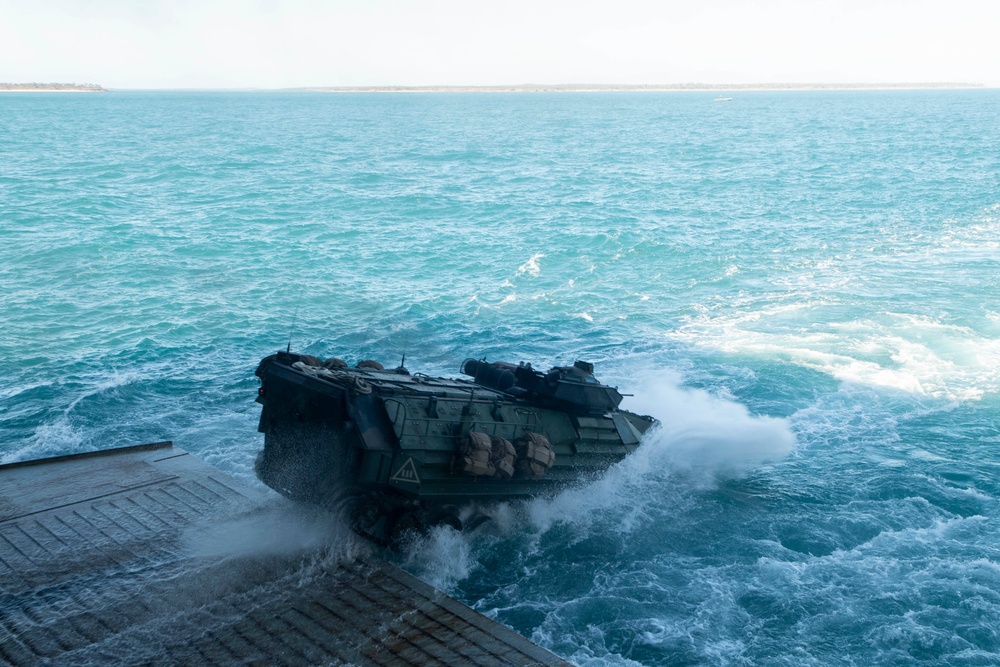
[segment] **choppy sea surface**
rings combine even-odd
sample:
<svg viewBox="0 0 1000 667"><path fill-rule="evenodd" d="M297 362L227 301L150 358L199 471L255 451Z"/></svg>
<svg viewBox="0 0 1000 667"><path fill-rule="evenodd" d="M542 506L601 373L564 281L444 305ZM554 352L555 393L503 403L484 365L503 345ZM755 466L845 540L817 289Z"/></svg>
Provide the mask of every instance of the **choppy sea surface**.
<svg viewBox="0 0 1000 667"><path fill-rule="evenodd" d="M663 421L634 455L600 477L553 497L490 508L495 519L468 535L441 528L396 557L403 567L579 665L997 665L1000 659L1000 90L740 92L723 104L710 93L370 94L120 92L88 95L6 94L0 101L0 462L168 439L250 484L258 448L255 364L281 347L354 361L368 357L432 374L454 374L466 356L550 366L590 359L600 378L634 395L624 405Z"/></svg>

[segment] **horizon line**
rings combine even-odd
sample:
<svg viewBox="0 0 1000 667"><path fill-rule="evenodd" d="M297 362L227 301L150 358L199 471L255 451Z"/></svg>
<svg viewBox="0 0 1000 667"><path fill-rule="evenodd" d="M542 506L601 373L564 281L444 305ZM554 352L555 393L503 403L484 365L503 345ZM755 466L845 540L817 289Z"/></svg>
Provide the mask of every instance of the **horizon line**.
<svg viewBox="0 0 1000 667"><path fill-rule="evenodd" d="M872 83L850 82L807 82L705 83L700 82L657 84L556 83L552 84L537 84L533 83L470 85L457 84L317 86L269 87L247 86L112 87L106 88L98 84L40 83L16 83L0 82L0 92L83 91L185 91L308 92L357 93L493 92L657 92L825 90L955 89L992 89L1000 86L968 82L884 82Z"/></svg>

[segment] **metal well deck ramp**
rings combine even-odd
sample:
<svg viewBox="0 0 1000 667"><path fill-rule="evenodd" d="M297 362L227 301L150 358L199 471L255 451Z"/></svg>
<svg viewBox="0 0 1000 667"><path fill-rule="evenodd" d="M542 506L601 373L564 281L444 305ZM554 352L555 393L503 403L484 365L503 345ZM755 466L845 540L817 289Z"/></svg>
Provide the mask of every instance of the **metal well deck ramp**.
<svg viewBox="0 0 1000 667"><path fill-rule="evenodd" d="M495 665L569 665L565 661L384 561L374 558L325 561L321 550L293 549L274 553L204 552L192 547L191 535L214 535L215 528L230 519L253 525L266 494L229 477L168 442L0 465L0 664L25 665Z"/></svg>

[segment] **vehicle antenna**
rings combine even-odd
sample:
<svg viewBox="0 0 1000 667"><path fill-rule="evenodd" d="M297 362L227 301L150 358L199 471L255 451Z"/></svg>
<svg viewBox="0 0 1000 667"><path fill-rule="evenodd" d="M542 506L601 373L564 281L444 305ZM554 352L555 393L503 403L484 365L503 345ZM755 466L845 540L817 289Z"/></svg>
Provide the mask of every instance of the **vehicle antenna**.
<svg viewBox="0 0 1000 667"><path fill-rule="evenodd" d="M299 305L297 305L293 315L293 319L289 335L288 343L286 349L286 353L290 353L290 348L295 327L297 320L297 316L299 309Z"/></svg>
<svg viewBox="0 0 1000 667"><path fill-rule="evenodd" d="M406 353L408 346L409 331L404 338L403 350L401 362L400 364L400 368L405 368L405 361Z"/></svg>

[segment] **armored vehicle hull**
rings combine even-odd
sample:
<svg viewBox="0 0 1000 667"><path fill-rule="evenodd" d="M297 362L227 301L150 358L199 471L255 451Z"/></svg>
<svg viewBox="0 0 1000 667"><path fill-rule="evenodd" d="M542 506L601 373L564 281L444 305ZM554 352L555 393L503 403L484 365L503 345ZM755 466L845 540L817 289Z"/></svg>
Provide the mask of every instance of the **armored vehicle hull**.
<svg viewBox="0 0 1000 667"><path fill-rule="evenodd" d="M362 362L355 369L334 358L324 362L312 356L283 352L264 358L256 372L261 382L257 400L263 406L258 427L266 438L254 468L266 485L291 498L334 508L346 508L358 532L385 543L404 530L444 522L461 529L457 508L475 501L487 502L539 495L599 472L632 452L655 420L617 408L622 395L594 379L591 365L583 362L541 373L528 366L468 359L462 367L471 380L434 378L400 369L385 370L376 362Z"/></svg>

